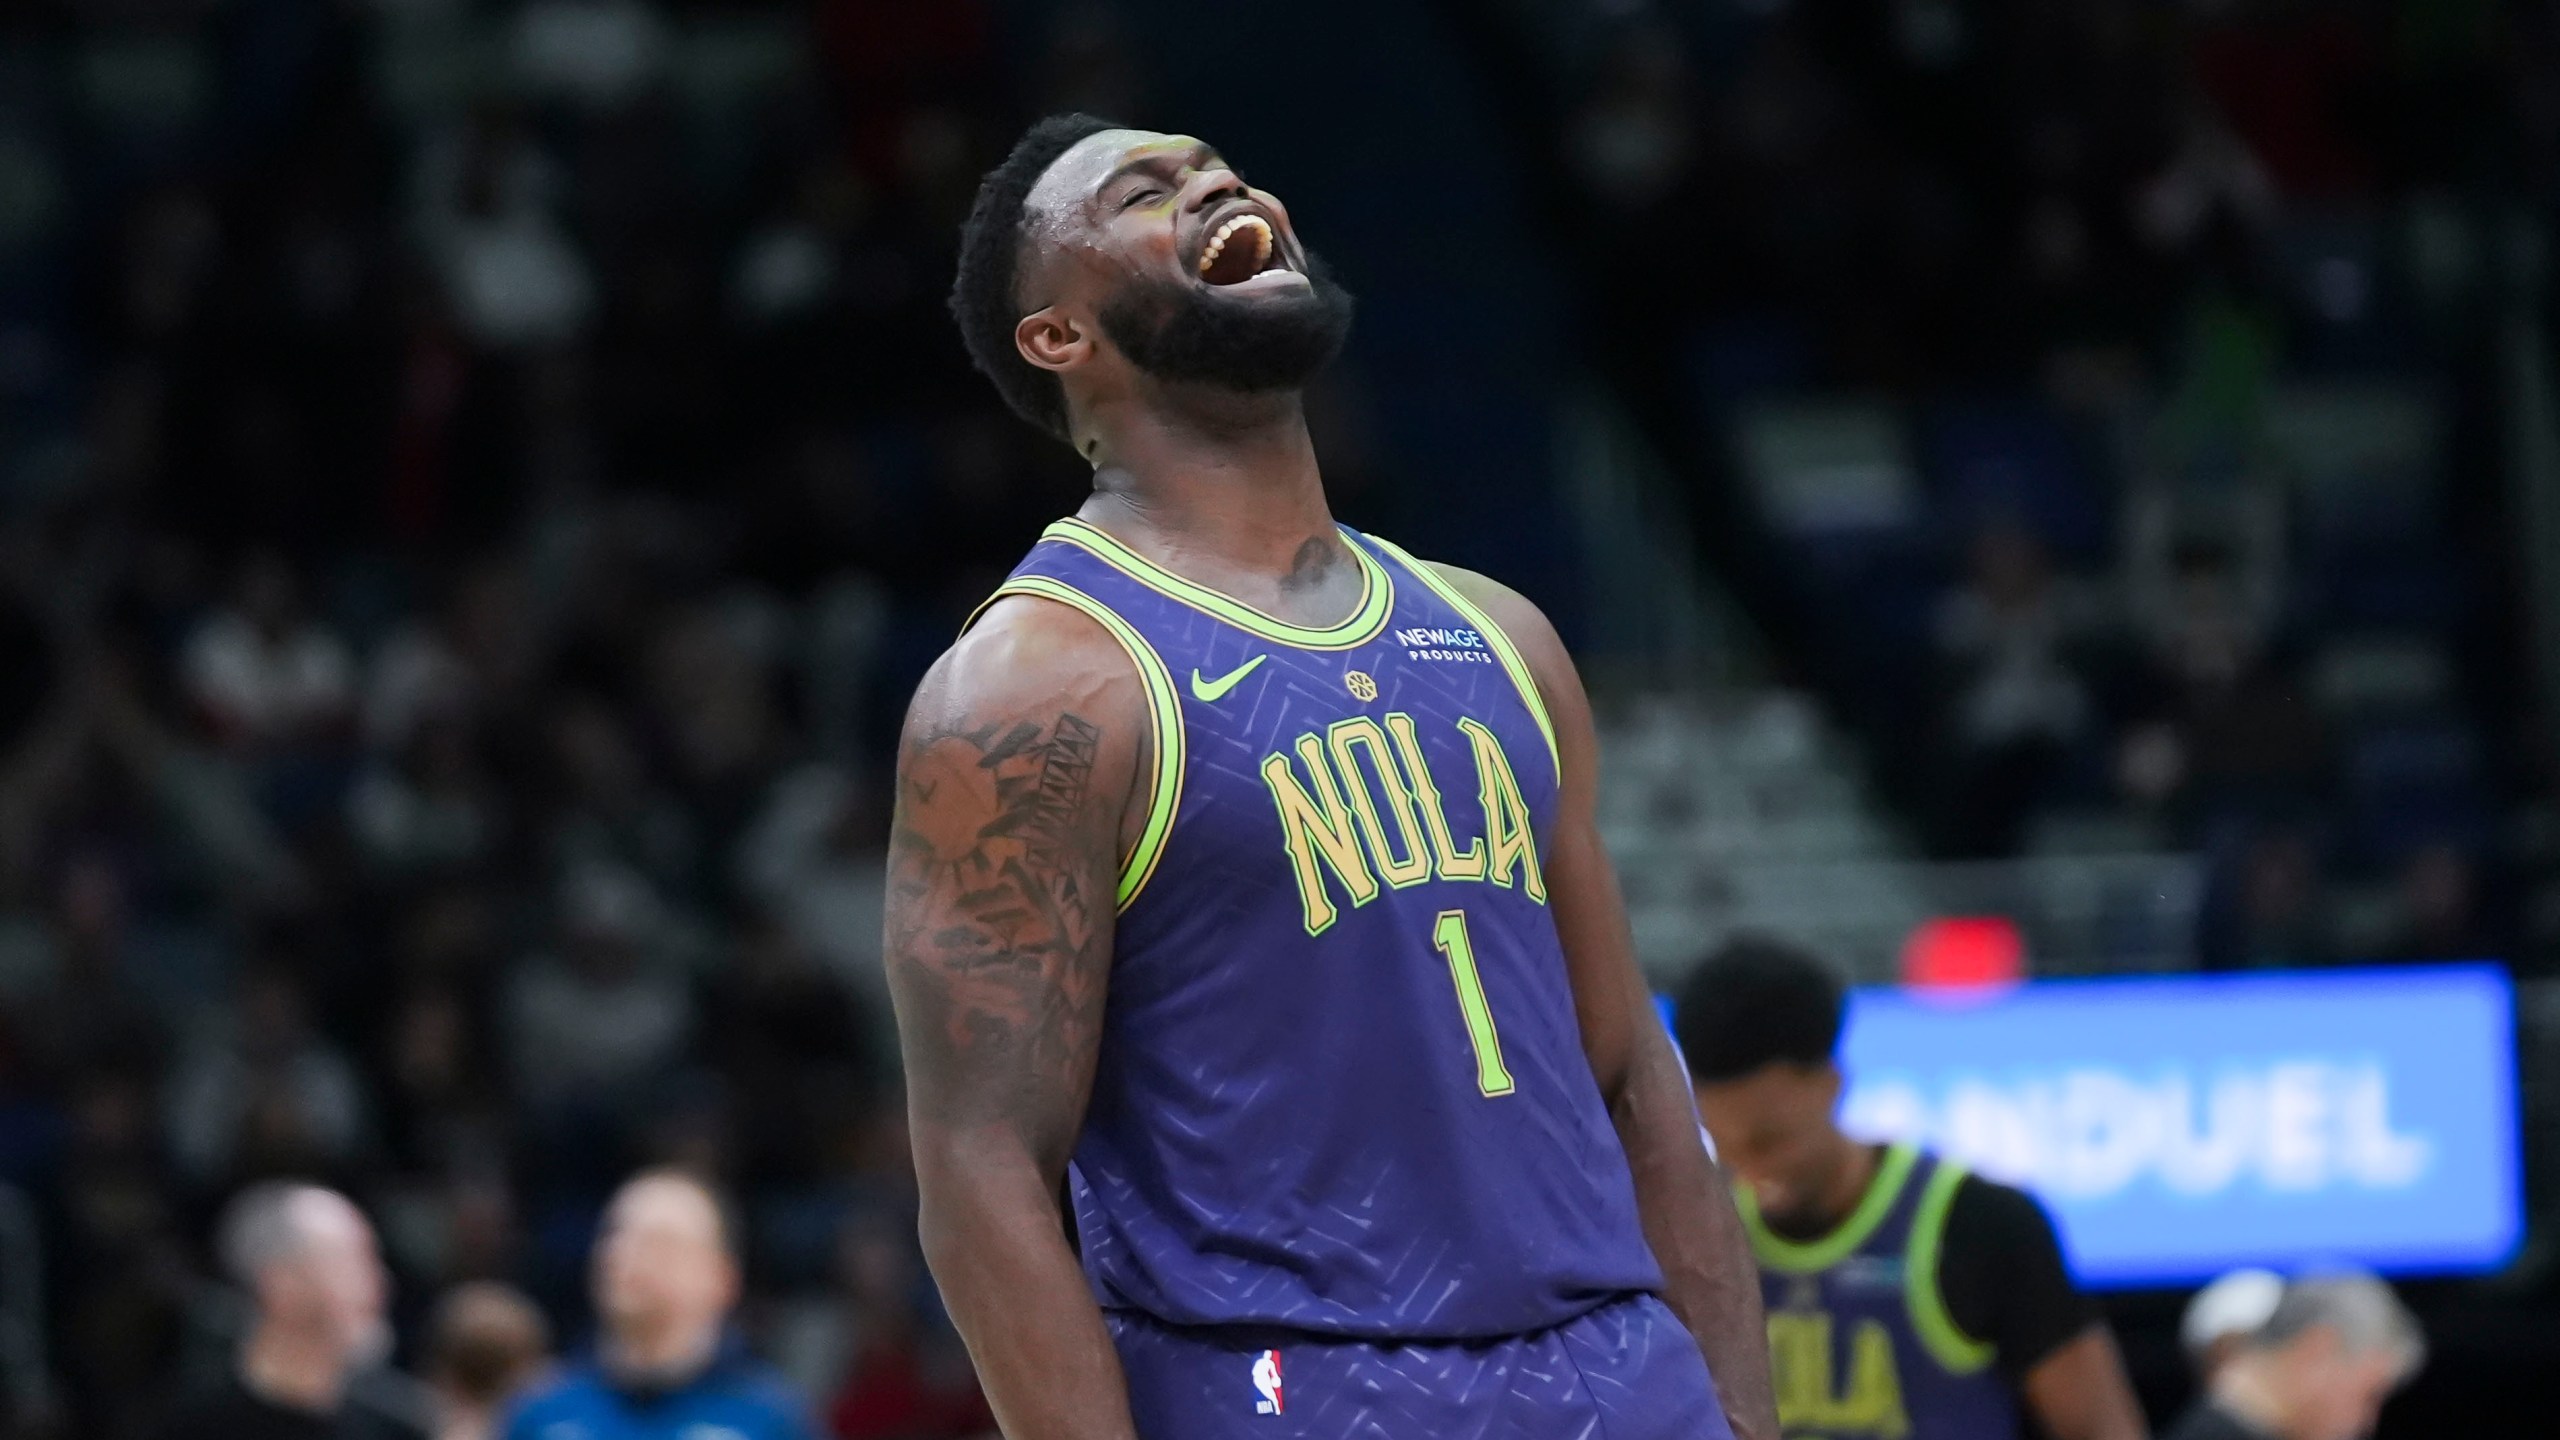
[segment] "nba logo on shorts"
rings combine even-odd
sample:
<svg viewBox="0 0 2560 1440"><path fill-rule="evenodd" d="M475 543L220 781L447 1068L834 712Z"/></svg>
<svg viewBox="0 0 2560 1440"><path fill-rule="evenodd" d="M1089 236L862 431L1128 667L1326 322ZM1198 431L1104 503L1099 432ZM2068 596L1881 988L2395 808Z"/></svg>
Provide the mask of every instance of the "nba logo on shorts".
<svg viewBox="0 0 2560 1440"><path fill-rule="evenodd" d="M1267 1348L1255 1358L1252 1368L1252 1380L1262 1398L1257 1401L1255 1413L1259 1415L1276 1415L1284 1412L1280 1351Z"/></svg>

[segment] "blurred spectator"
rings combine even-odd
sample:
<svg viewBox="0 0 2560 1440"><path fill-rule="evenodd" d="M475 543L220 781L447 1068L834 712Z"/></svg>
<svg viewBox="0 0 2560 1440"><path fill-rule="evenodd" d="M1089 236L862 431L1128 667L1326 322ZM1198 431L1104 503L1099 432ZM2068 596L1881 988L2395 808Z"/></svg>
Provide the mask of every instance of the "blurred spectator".
<svg viewBox="0 0 2560 1440"><path fill-rule="evenodd" d="M513 36L513 61L530 89L537 94L558 96L600 108L626 102L635 96L664 62L666 39L661 14L636 0L537 0L518 11Z"/></svg>
<svg viewBox="0 0 2560 1440"><path fill-rule="evenodd" d="M728 839L758 801L782 732L774 704L772 669L785 629L769 597L742 588L673 620L657 634L645 664L653 717L679 782Z"/></svg>
<svg viewBox="0 0 2560 1440"><path fill-rule="evenodd" d="M481 765L474 734L458 715L437 715L412 722L406 740L389 763L376 761L358 780L349 795L349 827L373 864L388 876L403 877L441 870L466 870L485 860L499 838L499 805Z"/></svg>
<svg viewBox="0 0 2560 1440"><path fill-rule="evenodd" d="M75 1414L131 1434L138 1408L159 1402L179 1342L191 1288L182 1262L178 1201L181 1190L163 1154L151 1073L102 1067L76 1076L65 1086L68 1133L55 1184L58 1218L46 1257L68 1280L58 1310L62 1360Z"/></svg>
<svg viewBox="0 0 2560 1440"><path fill-rule="evenodd" d="M2251 1268L2232 1271L2211 1282L2192 1297L2181 1317L2179 1339L2202 1390L2209 1392L2229 1360L2248 1344L2273 1314L2283 1294L2283 1279L2271 1271Z"/></svg>
<svg viewBox="0 0 2560 1440"><path fill-rule="evenodd" d="M156 1063L167 1041L163 1013L131 974L127 885L105 856L83 854L69 857L61 868L46 926L32 941L37 950L23 992L8 999L20 1033L39 1069L58 1079L101 1064L147 1067Z"/></svg>
<svg viewBox="0 0 2560 1440"><path fill-rule="evenodd" d="M15 863L32 864L34 846L85 854L111 865L121 893L143 883L202 885L249 906L288 903L301 896L305 876L277 828L259 808L259 775L226 751L199 743L164 691L165 675L144 672L142 657L101 639L84 669L63 688L50 720L14 756L10 792L0 798L0 841L19 851ZM269 798L292 798L301 758L287 753L263 778L289 782L271 786ZM139 951L145 927L117 931Z"/></svg>
<svg viewBox="0 0 2560 1440"><path fill-rule="evenodd" d="M1608 53L1593 92L1576 117L1568 145L1580 181L1614 211L1639 214L1653 207L1673 189L1694 157L1695 125L1682 50L1676 32L1664 26L1632 30Z"/></svg>
<svg viewBox="0 0 2560 1440"><path fill-rule="evenodd" d="M2480 879L2473 859L2461 846L2439 839L2417 846L2401 862L2395 879L2396 927L2374 959L2457 960L2505 957L2508 948L2489 932L2481 917Z"/></svg>
<svg viewBox="0 0 2560 1440"><path fill-rule="evenodd" d="M745 1354L726 1326L742 1282L732 1221L719 1198L700 1180L679 1171L650 1171L629 1180L607 1208L594 1257L595 1304L603 1328L595 1356L529 1397L513 1412L504 1434L511 1440L549 1440L570 1427L592 1440L648 1440L675 1431L718 1429L746 1440L806 1440L810 1435L801 1402Z"/></svg>
<svg viewBox="0 0 2560 1440"><path fill-rule="evenodd" d="M2425 1343L2414 1319L2382 1280L2359 1272L2301 1278L2288 1283L2265 1323L2225 1362L2206 1395L2167 1435L2167 1440L2359 1440L2372 1433L2386 1399L2417 1372L2425 1357Z"/></svg>
<svg viewBox="0 0 2560 1440"><path fill-rule="evenodd" d="M555 344L575 339L591 325L597 305L595 280L577 245L549 209L553 173L548 160L506 115L490 112L442 150L430 151L422 168L423 236L463 334L492 351Z"/></svg>
<svg viewBox="0 0 2560 1440"><path fill-rule="evenodd" d="M744 923L726 964L705 991L700 1051L709 1066L728 1081L736 1119L721 1123L722 1138L738 1143L754 1177L778 1183L801 1183L826 1172L826 1136L849 1112L872 1102L889 1070L890 1023L885 1010L872 1011L857 1001L843 980L815 962L796 935L769 922Z"/></svg>
<svg viewBox="0 0 2560 1440"><path fill-rule="evenodd" d="M537 1380L550 1359L551 1337L548 1321L526 1296L502 1283L474 1282L457 1287L440 1300L428 1326L424 1374L435 1392L440 1412L435 1440L491 1440L499 1434L500 1415L515 1396Z"/></svg>
<svg viewBox="0 0 2560 1440"><path fill-rule="evenodd" d="M161 1430L170 1440L320 1440L324 1437L425 1438L431 1433L417 1396L404 1386L362 1384L362 1374L388 1356L392 1338L386 1315L387 1281L368 1222L345 1196L307 1184L277 1181L254 1186L236 1197L225 1212L217 1236L222 1263L254 1305L254 1320L223 1385L180 1405Z"/></svg>
<svg viewBox="0 0 2560 1440"><path fill-rule="evenodd" d="M662 907L641 881L627 872L595 866L575 873L563 886L559 907L559 944L556 954L533 956L518 968L507 998L511 1071L526 1100L536 1106L610 1112L636 1097L644 1084L661 1076L680 1053L693 1023L693 1004L685 984L668 969Z"/></svg>
<svg viewBox="0 0 2560 1440"><path fill-rule="evenodd" d="M1988 525L1972 539L1967 582L1940 608L1936 637L1951 699L1947 841L1956 854L2004 854L2016 850L2026 818L2050 798L2062 767L2095 718L2092 694L2080 670L2098 625L2093 600L2082 589L2057 578L2041 540L2020 524L2011 522Z"/></svg>
<svg viewBox="0 0 2560 1440"><path fill-rule="evenodd" d="M325 1169L351 1161L371 1135L364 1084L348 1057L314 1027L304 988L280 969L265 966L245 976L227 1013L209 1025L171 1080L168 1129L173 1153L187 1174L211 1185L230 1177Z"/></svg>
<svg viewBox="0 0 2560 1440"><path fill-rule="evenodd" d="M281 557L262 553L242 565L231 606L208 618L189 643L184 664L189 693L218 734L254 750L289 745L330 733L348 721L353 707L354 665L344 642L304 610L297 580Z"/></svg>
<svg viewBox="0 0 2560 1440"><path fill-rule="evenodd" d="M2320 861L2311 839L2298 828L2277 826L2251 837L2218 887L2209 895L2200 917L2196 949L2199 966L2209 969L2266 969L2318 965L2340 958L2322 885Z"/></svg>
<svg viewBox="0 0 2560 1440"><path fill-rule="evenodd" d="M2272 223L2279 207L2269 178L2253 152L2227 129L2213 109L2197 99L2177 108L2174 135L2164 162L2147 178L2134 197L2134 210L2143 239L2161 251L2174 253L2195 249L2211 238L2218 225L2253 231Z"/></svg>
<svg viewBox="0 0 2560 1440"><path fill-rule="evenodd" d="M394 1005L380 1058L382 1126L387 1147L402 1165L423 1174L440 1174L453 1164L504 1150L503 1091L486 1034L454 977L423 978Z"/></svg>
<svg viewBox="0 0 2560 1440"><path fill-rule="evenodd" d="M431 719L483 723L525 683L536 657L535 627L528 622L532 601L511 567L495 561L475 565L459 578L433 615L401 626L378 647L369 666L364 705L365 735L379 751L398 752L417 726Z"/></svg>
<svg viewBox="0 0 2560 1440"><path fill-rule="evenodd" d="M2262 509L2245 509L2239 544L2206 534L2173 539L2170 512L2160 505L2138 511L2131 583L2134 607L2149 649L2148 699L2119 759L2119 777L2133 799L2162 804L2193 787L2219 790L2254 805L2300 797L2320 774L2324 736L2301 691L2271 653L2278 587L2268 532L2273 517Z"/></svg>
<svg viewBox="0 0 2560 1440"><path fill-rule="evenodd" d="M859 178L836 167L813 168L800 181L790 209L747 237L740 250L730 282L730 302L740 316L760 326L784 326L820 315L830 303L843 297L853 279L846 272L850 257L846 253L872 200Z"/></svg>
<svg viewBox="0 0 2560 1440"><path fill-rule="evenodd" d="M889 1015L881 952L886 862L880 839L886 832L885 819L849 770L837 765L812 765L785 775L773 786L763 810L739 847L741 879L748 891L788 926L801 945L824 960L831 971L862 998L874 1020Z"/></svg>
<svg viewBox="0 0 2560 1440"><path fill-rule="evenodd" d="M675 796L657 785L627 719L599 700L583 697L559 701L549 717L551 769L564 793L549 823L551 858L564 872L618 866L662 889L680 892L696 874L703 848L698 817Z"/></svg>

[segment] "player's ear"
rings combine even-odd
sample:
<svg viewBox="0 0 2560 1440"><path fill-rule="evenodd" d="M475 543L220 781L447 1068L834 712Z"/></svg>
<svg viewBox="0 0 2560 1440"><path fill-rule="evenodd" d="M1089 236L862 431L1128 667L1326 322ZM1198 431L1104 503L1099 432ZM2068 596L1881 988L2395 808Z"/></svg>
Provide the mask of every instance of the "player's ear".
<svg viewBox="0 0 2560 1440"><path fill-rule="evenodd" d="M1083 362L1093 350L1094 341L1082 323L1053 305L1031 313L1018 322L1015 332L1017 350L1028 362L1042 369L1057 372L1069 369Z"/></svg>

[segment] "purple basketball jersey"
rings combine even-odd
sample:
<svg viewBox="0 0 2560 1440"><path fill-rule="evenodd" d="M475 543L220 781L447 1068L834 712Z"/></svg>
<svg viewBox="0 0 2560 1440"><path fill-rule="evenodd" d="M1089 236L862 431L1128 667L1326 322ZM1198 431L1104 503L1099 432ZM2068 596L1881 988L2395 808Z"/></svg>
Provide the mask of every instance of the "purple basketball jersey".
<svg viewBox="0 0 2560 1440"><path fill-rule="evenodd" d="M1037 595L1084 610L1116 638L1140 671L1153 715L1155 765L1141 781L1151 823L1124 863L1105 1039L1071 1185L1086 1269L1100 1304L1183 1326L1264 1325L1339 1337L1412 1340L1512 1336L1556 1325L1661 1281L1640 1229L1629 1169L1585 1056L1541 864L1554 819L1558 765L1544 708L1520 658L1490 620L1434 573L1386 543L1344 531L1367 585L1358 611L1331 628L1294 627L1160 569L1089 523L1056 523L998 593Z"/></svg>
<svg viewBox="0 0 2560 1440"><path fill-rule="evenodd" d="M1887 1151L1861 1203L1831 1235L1798 1244L1777 1236L1762 1223L1746 1186L1736 1196L1762 1272L1775 1389L1783 1433L1790 1440L2016 1440L2021 1433L2015 1400L1989 1346L1961 1333L1945 1310L1937 1280L1948 1208L1965 1171L1899 1144Z"/></svg>

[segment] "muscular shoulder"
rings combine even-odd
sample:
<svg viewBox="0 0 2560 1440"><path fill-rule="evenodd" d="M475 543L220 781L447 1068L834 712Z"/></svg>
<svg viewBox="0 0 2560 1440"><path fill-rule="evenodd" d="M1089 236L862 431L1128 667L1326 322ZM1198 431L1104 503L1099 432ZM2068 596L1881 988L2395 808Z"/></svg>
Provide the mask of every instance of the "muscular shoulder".
<svg viewBox="0 0 2560 1440"><path fill-rule="evenodd" d="M1444 564L1430 563L1430 569L1486 614L1518 650L1548 707L1580 714L1586 705L1581 679L1560 635L1538 606L1513 589L1479 573Z"/></svg>
<svg viewBox="0 0 2560 1440"><path fill-rule="evenodd" d="M1143 714L1143 694L1133 660L1098 620L1064 604L1035 596L1011 594L992 603L929 670L918 691L913 712L928 718L1026 708L1054 711L1061 702L1075 702L1095 712Z"/></svg>
<svg viewBox="0 0 2560 1440"><path fill-rule="evenodd" d="M1140 810L1129 797L1149 739L1134 665L1092 618L1045 599L1008 599L994 608L935 664L910 708L898 758L884 942L918 1133L954 1135L982 1126L1012 1127L1040 1160L1062 1174L1089 1087L1110 958L1117 871Z"/></svg>
<svg viewBox="0 0 2560 1440"><path fill-rule="evenodd" d="M1131 658L1096 619L1058 603L1027 595L1000 599L932 666L917 691L906 721L900 768L909 772L947 770L956 778L992 784L1008 764L1022 760L1033 747L1062 747L1090 770L1080 791L1097 800L1123 796L1150 743L1145 695Z"/></svg>
<svg viewBox="0 0 2560 1440"><path fill-rule="evenodd" d="M1542 658L1570 665L1563 643L1549 620L1535 604L1510 587L1477 572L1437 562L1426 562L1432 571L1497 623L1534 669L1543 670Z"/></svg>

